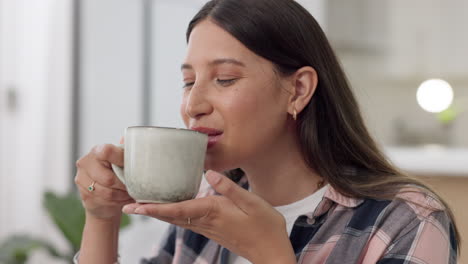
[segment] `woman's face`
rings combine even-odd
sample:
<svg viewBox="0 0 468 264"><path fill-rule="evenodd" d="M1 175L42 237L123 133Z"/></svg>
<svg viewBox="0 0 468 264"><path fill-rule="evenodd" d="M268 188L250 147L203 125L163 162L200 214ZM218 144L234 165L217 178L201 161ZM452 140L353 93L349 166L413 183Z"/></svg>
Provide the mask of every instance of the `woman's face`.
<svg viewBox="0 0 468 264"><path fill-rule="evenodd" d="M184 84L184 93L181 108L181 114L185 124L188 128L209 134L209 142L205 164L205 169L224 171L254 164L260 157L267 158L276 149L284 135L288 132L287 123L288 117L287 106L289 94L281 87L286 80L279 78L275 73L272 63L256 55L231 35L209 20L204 20L197 25L192 32L189 40L187 54L182 69Z"/></svg>

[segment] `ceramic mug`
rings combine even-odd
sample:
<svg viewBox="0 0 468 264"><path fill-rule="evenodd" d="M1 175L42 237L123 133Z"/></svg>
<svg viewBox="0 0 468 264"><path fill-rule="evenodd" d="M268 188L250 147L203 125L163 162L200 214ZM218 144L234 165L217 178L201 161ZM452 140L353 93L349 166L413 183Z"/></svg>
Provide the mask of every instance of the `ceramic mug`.
<svg viewBox="0 0 468 264"><path fill-rule="evenodd" d="M193 130L173 128L141 126L127 128L124 135L125 141L121 146L124 150L124 168L112 164L112 168L117 176L125 185L130 196L140 203L170 203L193 199L198 193L203 174L205 156L208 140L208 135Z"/></svg>

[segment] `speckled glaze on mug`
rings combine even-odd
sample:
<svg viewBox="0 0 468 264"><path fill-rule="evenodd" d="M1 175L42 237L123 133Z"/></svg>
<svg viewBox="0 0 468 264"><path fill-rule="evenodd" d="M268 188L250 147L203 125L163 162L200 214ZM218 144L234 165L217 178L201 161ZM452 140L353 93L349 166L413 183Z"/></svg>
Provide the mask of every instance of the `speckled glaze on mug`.
<svg viewBox="0 0 468 264"><path fill-rule="evenodd" d="M208 140L208 135L187 129L156 127L130 127L126 129L124 149L124 169L112 164L112 168L118 177L126 186L130 196L140 203L170 203L193 199L198 192L203 174L205 156Z"/></svg>

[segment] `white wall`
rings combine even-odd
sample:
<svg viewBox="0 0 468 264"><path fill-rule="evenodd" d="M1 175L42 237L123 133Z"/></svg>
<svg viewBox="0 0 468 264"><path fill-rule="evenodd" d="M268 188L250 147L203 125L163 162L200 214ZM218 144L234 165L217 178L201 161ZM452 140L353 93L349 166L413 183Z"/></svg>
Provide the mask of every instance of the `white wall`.
<svg viewBox="0 0 468 264"><path fill-rule="evenodd" d="M70 2L62 0L48 0L34 1L18 0L14 1L2 0L0 8L0 92L2 100L0 106L0 212L0 241L12 234L20 232L45 237L63 249L64 243L42 209L42 194L47 189L62 193L68 189L71 178L69 160L69 120L71 111L68 106L70 102L70 59L69 54ZM6 108L5 91L8 86L15 87L19 106L13 110Z"/></svg>
<svg viewBox="0 0 468 264"><path fill-rule="evenodd" d="M466 58L468 58L468 37L466 29L468 22L468 2L463 0L452 0L448 1L436 0L416 0L412 1L392 0L389 5L388 14L391 29L390 46L391 52L388 57L388 70L398 77L411 77L415 75L425 76L432 75L455 77L466 77L467 69Z"/></svg>
<svg viewBox="0 0 468 264"><path fill-rule="evenodd" d="M82 41L81 82L82 86L80 100L80 154L86 154L95 144L110 143L117 143L128 125L140 125L142 113L141 111L142 61L142 10L141 1L127 0L82 0Z"/></svg>
<svg viewBox="0 0 468 264"><path fill-rule="evenodd" d="M296 1L300 4L310 12L314 17L320 25L325 32L327 29L327 5L328 5L326 0L298 0Z"/></svg>
<svg viewBox="0 0 468 264"><path fill-rule="evenodd" d="M153 11L154 16L153 31L154 55L152 60L154 65L152 76L154 83L154 88L152 101L153 123L160 126L185 127L180 117L179 108L183 89L182 88L183 84L180 66L185 58L186 44L186 30L189 22L201 7L205 1L191 1L189 2L181 0L162 0L154 2Z"/></svg>
<svg viewBox="0 0 468 264"><path fill-rule="evenodd" d="M13 155L14 147L13 142L14 131L16 126L13 122L13 114L8 107L8 90L12 89L12 84L16 70L16 53L14 47L16 46L15 25L17 17L17 9L14 2L10 2L3 0L0 3L0 40L3 40L5 36L9 36L10 42L2 41L0 43L0 131L0 157L0 209L5 212L11 207L11 201L10 192L6 188L12 180L6 175L13 175L13 166L9 157ZM0 215L0 240L6 236L8 231L6 227L11 222L10 218L10 214L1 214Z"/></svg>

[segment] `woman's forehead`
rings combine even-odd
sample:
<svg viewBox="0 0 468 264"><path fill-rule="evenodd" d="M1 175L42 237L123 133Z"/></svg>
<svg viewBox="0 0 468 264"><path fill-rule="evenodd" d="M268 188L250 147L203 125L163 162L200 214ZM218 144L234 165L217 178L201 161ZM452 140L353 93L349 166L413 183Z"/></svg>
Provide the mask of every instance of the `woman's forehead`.
<svg viewBox="0 0 468 264"><path fill-rule="evenodd" d="M233 62L232 65L240 66L254 63L258 63L258 56L251 51L232 35L214 23L209 20L206 20L201 22L195 27L190 36L185 59L184 64L194 65L195 64L215 64L220 61Z"/></svg>

